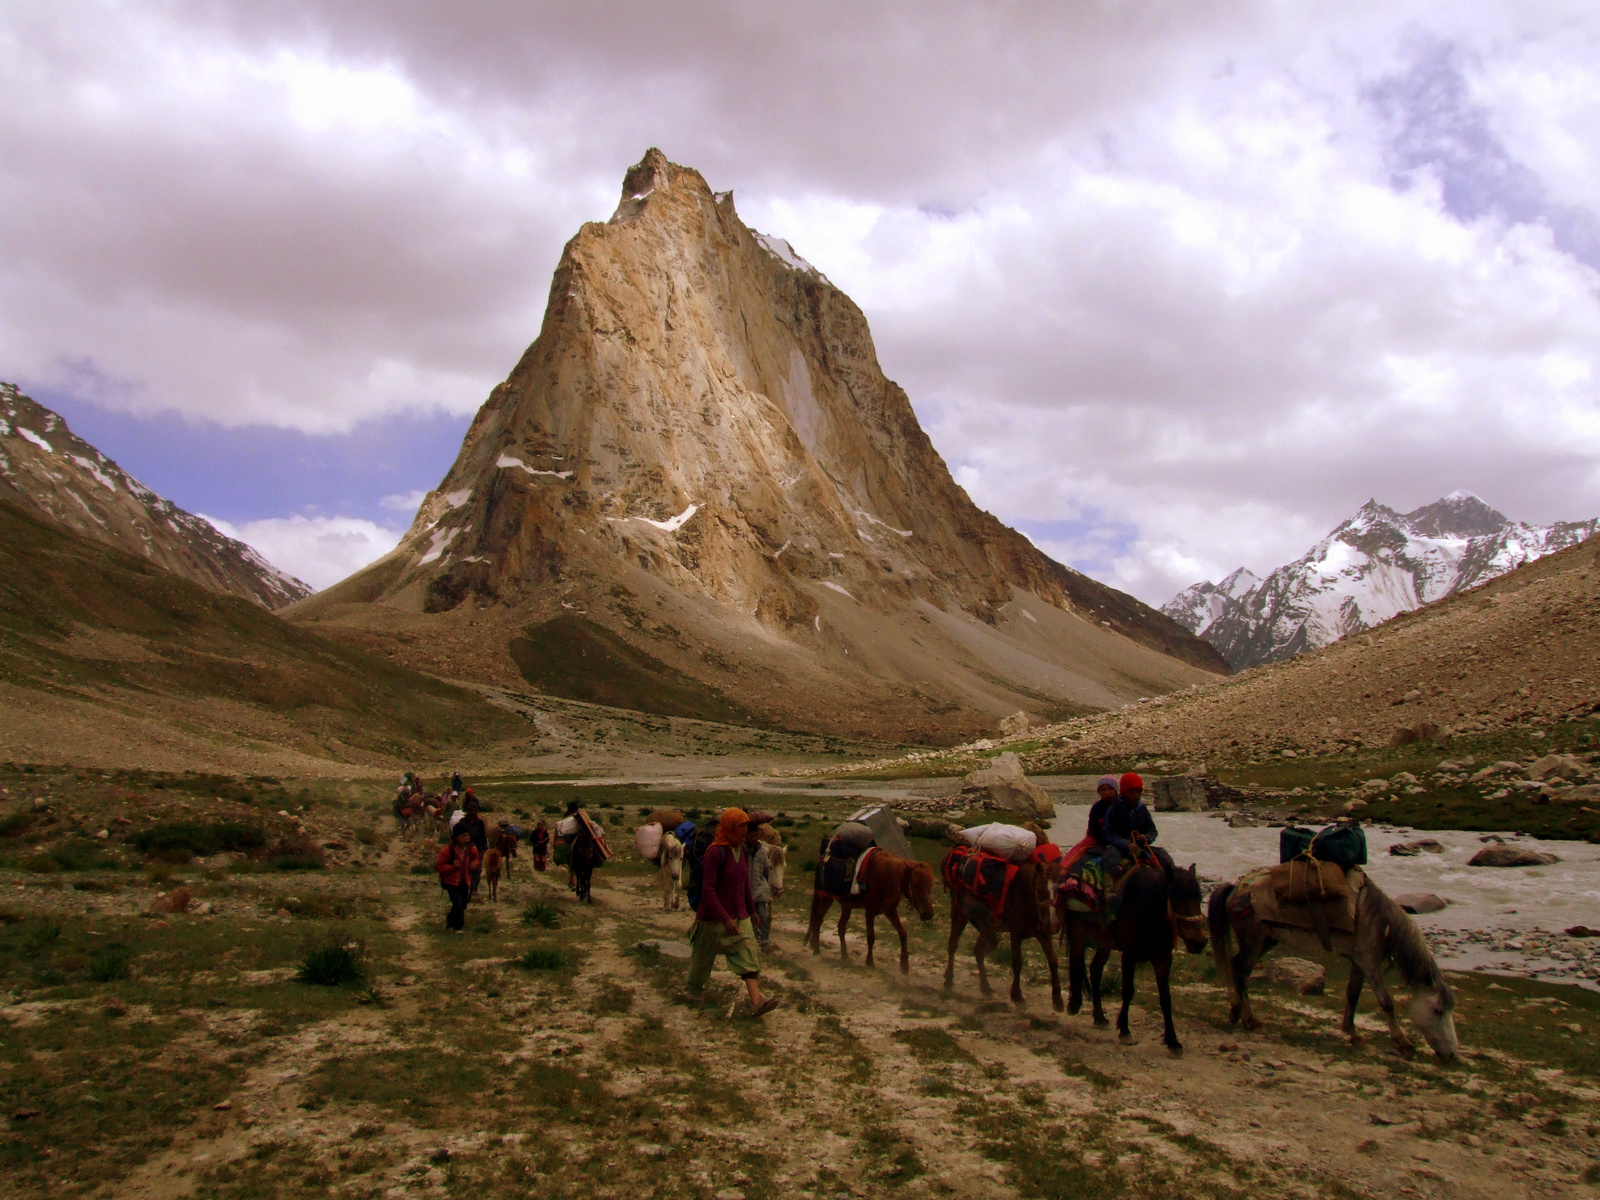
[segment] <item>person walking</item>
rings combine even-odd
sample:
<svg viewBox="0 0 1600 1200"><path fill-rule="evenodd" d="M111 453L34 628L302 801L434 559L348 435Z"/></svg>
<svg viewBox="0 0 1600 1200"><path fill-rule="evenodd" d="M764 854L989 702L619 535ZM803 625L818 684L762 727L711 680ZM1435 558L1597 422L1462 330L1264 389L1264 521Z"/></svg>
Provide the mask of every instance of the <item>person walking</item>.
<svg viewBox="0 0 1600 1200"><path fill-rule="evenodd" d="M481 871L481 854L472 841L462 816L453 821L448 842L440 848L436 861L441 886L450 899L451 907L446 917L446 929L456 933L464 932L465 911L471 899L474 875Z"/></svg>
<svg viewBox="0 0 1600 1200"><path fill-rule="evenodd" d="M766 951L771 948L772 892L770 877L770 858L767 846L760 838L759 826L770 823L772 818L762 813L750 813L748 819L745 846L748 852L748 870L752 901L752 922L759 950Z"/></svg>
<svg viewBox="0 0 1600 1200"><path fill-rule="evenodd" d="M748 815L738 808L728 808L722 813L715 836L701 863L702 885L695 922L690 934L691 952L687 982L688 992L697 996L702 992L721 953L729 969L746 983L753 1017L761 1017L779 1006L777 998L764 998L759 987L759 958L752 918L754 908L748 869L747 833L750 822Z"/></svg>
<svg viewBox="0 0 1600 1200"><path fill-rule="evenodd" d="M488 847L488 832L487 827L480 814L480 805L478 800L469 789L463 807L463 817L460 824L466 828L473 845L477 851L480 862ZM481 877L481 864L472 875L471 886L474 896L478 888Z"/></svg>
<svg viewBox="0 0 1600 1200"><path fill-rule="evenodd" d="M544 819L540 817L530 835L530 846L535 871L541 873L546 872L550 847L550 832Z"/></svg>

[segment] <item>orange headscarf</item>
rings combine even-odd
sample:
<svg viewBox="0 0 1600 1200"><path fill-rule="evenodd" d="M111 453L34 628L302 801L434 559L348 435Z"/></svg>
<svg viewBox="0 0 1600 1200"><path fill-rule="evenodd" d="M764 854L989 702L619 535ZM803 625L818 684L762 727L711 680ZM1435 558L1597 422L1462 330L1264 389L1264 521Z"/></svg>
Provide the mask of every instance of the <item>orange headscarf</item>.
<svg viewBox="0 0 1600 1200"><path fill-rule="evenodd" d="M745 831L750 819L745 811L734 806L724 810L720 818L717 831L712 844L732 848L741 847L745 840Z"/></svg>

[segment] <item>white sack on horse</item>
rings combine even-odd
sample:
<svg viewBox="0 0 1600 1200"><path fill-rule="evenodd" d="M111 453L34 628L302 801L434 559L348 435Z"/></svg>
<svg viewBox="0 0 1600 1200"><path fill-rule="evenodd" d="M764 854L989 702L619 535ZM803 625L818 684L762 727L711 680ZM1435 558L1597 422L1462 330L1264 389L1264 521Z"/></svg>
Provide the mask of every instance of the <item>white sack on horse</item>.
<svg viewBox="0 0 1600 1200"><path fill-rule="evenodd" d="M643 859L653 861L660 855L664 830L659 823L649 823L637 828L634 837L634 847L637 854Z"/></svg>
<svg viewBox="0 0 1600 1200"><path fill-rule="evenodd" d="M995 822L966 829L955 835L957 840L984 852L998 856L1017 864L1025 863L1037 847L1037 838L1035 834L1018 826Z"/></svg>
<svg viewBox="0 0 1600 1200"><path fill-rule="evenodd" d="M562 819L556 825L555 831L558 837L573 837L578 831L580 826L577 816L573 814Z"/></svg>

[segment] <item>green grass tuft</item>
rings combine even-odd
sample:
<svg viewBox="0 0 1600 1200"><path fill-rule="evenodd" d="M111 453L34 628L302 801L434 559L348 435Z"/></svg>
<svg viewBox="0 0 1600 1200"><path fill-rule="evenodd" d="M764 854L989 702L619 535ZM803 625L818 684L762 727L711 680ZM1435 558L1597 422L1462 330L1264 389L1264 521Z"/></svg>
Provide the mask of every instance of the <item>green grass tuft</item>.
<svg viewBox="0 0 1600 1200"><path fill-rule="evenodd" d="M540 947L536 946L529 949L518 962L519 966L526 970L539 970L558 971L567 969L570 964L569 957L565 950L555 947Z"/></svg>

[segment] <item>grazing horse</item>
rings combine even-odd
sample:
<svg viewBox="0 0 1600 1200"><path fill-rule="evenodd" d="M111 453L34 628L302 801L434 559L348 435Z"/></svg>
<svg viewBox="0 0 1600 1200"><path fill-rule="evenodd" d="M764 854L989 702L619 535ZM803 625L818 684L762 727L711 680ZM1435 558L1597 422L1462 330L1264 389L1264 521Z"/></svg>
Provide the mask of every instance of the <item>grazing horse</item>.
<svg viewBox="0 0 1600 1200"><path fill-rule="evenodd" d="M866 964L874 967L875 919L883 913L900 937L900 967L903 974L909 974L908 933L899 913L900 901L907 900L925 922L935 915L932 903L933 870L930 864L893 855L881 849L873 849L861 872L861 890L859 896L833 897L819 887L815 889L808 933L804 942L820 955L820 932L823 919L836 898L842 910L838 928L842 958L849 959L844 936L854 907L864 907L866 914ZM820 886L821 870L819 865L817 881Z"/></svg>
<svg viewBox="0 0 1600 1200"><path fill-rule="evenodd" d="M508 881L511 871L511 860L517 855L518 836L502 823L497 825L494 846L502 858L504 874Z"/></svg>
<svg viewBox="0 0 1600 1200"><path fill-rule="evenodd" d="M585 828L580 827L579 831L573 836L569 852L569 864L572 875L572 885L579 902L592 902L591 891L593 871L604 861L604 856L598 845Z"/></svg>
<svg viewBox="0 0 1600 1200"><path fill-rule="evenodd" d="M502 871L503 857L498 849L491 846L483 856L482 866L483 872L483 879L487 887L490 901L498 901L498 889Z"/></svg>
<svg viewBox="0 0 1600 1200"><path fill-rule="evenodd" d="M1050 892L1059 863L1041 864L1030 861L1019 866L1008 890L997 921L987 901L960 884L950 887L949 855L941 871L951 895L951 921L944 986L946 992L954 986L954 959L962 935L969 922L976 928L975 955L981 993L986 997L994 995L986 974L986 956L997 942L1001 926L1010 934L1012 981L1009 996L1014 1004L1023 1005L1021 983L1023 941L1031 937L1039 941L1049 967L1053 1008L1059 1011L1063 1008L1058 961L1053 944L1050 914Z"/></svg>
<svg viewBox="0 0 1600 1200"><path fill-rule="evenodd" d="M1328 930L1332 950L1348 959L1351 964L1341 1028L1354 1044L1358 1041L1354 1015L1364 982L1369 979L1397 1051L1406 1055L1415 1048L1398 1023L1393 1000L1383 980L1384 962L1393 962L1406 984L1414 989L1409 1014L1440 1059L1454 1059L1459 1049L1453 1016L1456 1001L1421 932L1403 909L1368 878L1357 893L1353 934ZM1235 912L1229 901L1238 888L1238 882L1216 887L1209 898L1208 915L1217 969L1229 988L1230 1022L1241 1021L1250 1031L1262 1027L1252 1014L1247 989L1254 964L1278 942L1304 953L1316 953L1322 946L1317 932L1274 923L1268 929L1252 911ZM1230 957L1230 935L1236 935L1242 949Z"/></svg>
<svg viewBox="0 0 1600 1200"><path fill-rule="evenodd" d="M657 883L664 909L674 910L679 907L681 898L680 893L682 866L684 851L683 845L671 832L666 832L661 839Z"/></svg>
<svg viewBox="0 0 1600 1200"><path fill-rule="evenodd" d="M1067 1010L1072 1016L1080 1011L1085 980L1085 947L1092 942L1097 950L1087 972L1094 1025L1108 1025L1102 1006L1101 982L1103 967L1113 949L1120 951L1121 1005L1117 1025L1120 1040L1130 1042L1129 1010L1134 993L1137 966L1148 961L1154 969L1164 1027L1163 1042L1175 1056L1183 1052L1172 1018L1170 971L1176 943L1181 939L1189 953L1201 953L1205 947L1205 928L1200 887L1195 867L1177 868L1164 849L1153 848L1134 865L1122 887L1119 916L1107 927L1094 917L1061 907L1062 938L1069 955L1070 998Z"/></svg>

